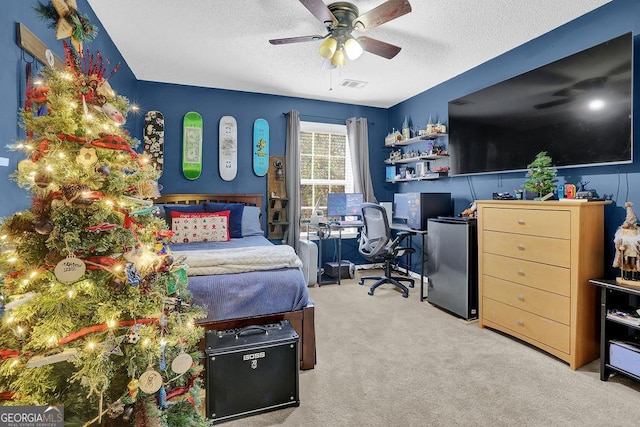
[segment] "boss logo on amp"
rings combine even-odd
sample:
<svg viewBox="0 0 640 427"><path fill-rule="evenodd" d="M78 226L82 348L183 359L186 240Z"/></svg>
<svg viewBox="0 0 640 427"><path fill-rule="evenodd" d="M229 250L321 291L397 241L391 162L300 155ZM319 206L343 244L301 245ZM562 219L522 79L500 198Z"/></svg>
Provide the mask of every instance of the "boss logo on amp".
<svg viewBox="0 0 640 427"><path fill-rule="evenodd" d="M252 360L263 358L267 357L266 356L265 352L259 352L257 353L247 354L243 355L243 361Z"/></svg>

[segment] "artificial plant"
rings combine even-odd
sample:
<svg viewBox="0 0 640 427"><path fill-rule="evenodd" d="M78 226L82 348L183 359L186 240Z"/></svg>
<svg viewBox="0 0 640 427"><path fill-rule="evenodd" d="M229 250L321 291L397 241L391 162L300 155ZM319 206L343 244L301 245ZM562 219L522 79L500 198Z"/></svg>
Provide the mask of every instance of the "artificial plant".
<svg viewBox="0 0 640 427"><path fill-rule="evenodd" d="M538 153L533 161L527 166L528 170L526 177L527 178L523 187L528 191L537 193L539 198L540 198L550 193L553 193L555 186L556 169L552 167L552 160L546 151L543 151Z"/></svg>

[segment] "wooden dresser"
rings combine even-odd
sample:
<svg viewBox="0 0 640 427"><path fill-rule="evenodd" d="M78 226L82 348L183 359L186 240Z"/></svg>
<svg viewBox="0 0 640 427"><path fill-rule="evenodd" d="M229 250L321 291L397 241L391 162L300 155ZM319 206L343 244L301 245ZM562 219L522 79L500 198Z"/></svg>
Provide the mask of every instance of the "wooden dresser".
<svg viewBox="0 0 640 427"><path fill-rule="evenodd" d="M573 371L599 357L597 289L589 284L589 279L602 277L604 262L604 205L609 202L515 201L489 201L477 201L478 215L479 325L499 330L529 343L569 363Z"/></svg>

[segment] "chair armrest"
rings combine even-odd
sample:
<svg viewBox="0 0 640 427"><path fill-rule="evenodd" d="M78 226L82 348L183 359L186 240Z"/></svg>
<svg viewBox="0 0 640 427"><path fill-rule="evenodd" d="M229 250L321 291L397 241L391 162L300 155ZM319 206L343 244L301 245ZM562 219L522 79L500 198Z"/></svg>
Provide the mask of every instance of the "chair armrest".
<svg viewBox="0 0 640 427"><path fill-rule="evenodd" d="M403 251L407 253L415 253L415 248L409 247L399 246L395 248L395 251L398 252Z"/></svg>
<svg viewBox="0 0 640 427"><path fill-rule="evenodd" d="M406 231L401 231L396 234L397 237L401 237L403 239L407 237L408 236L412 236L416 234L414 232Z"/></svg>

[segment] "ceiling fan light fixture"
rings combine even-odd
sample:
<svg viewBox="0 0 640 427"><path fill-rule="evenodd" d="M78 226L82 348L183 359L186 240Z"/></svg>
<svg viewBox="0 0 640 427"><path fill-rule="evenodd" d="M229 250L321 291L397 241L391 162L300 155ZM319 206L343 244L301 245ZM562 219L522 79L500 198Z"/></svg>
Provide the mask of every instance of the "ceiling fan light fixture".
<svg viewBox="0 0 640 427"><path fill-rule="evenodd" d="M331 63L335 66L344 66L346 63L346 58L344 50L341 48L337 50L336 51L332 57Z"/></svg>
<svg viewBox="0 0 640 427"><path fill-rule="evenodd" d="M349 37L344 44L344 49L348 58L352 60L358 59L363 53L363 48L357 40L352 37Z"/></svg>
<svg viewBox="0 0 640 427"><path fill-rule="evenodd" d="M333 57L337 47L337 40L333 37L329 37L320 45L319 50L319 54L323 57L328 59Z"/></svg>

